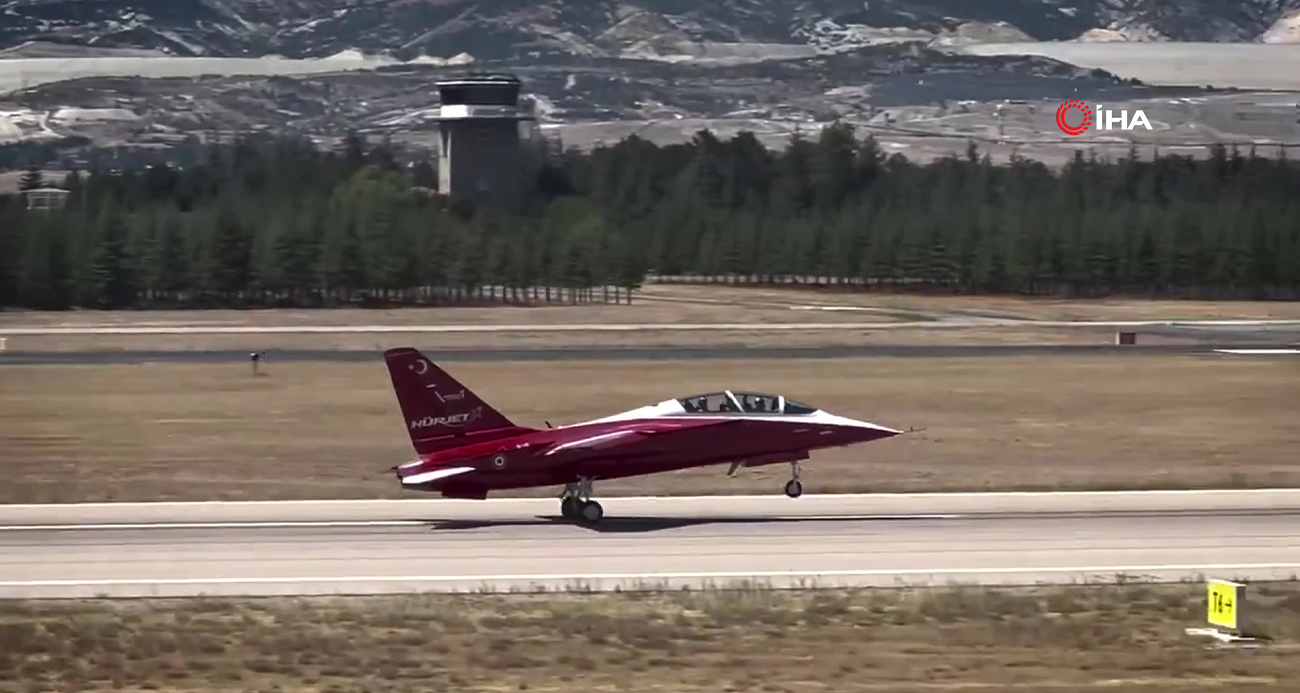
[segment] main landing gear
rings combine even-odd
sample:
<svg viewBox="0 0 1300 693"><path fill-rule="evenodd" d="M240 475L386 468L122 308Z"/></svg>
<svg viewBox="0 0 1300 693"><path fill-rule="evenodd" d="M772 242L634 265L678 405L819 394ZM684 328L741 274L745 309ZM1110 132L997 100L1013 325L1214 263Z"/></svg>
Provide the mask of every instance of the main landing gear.
<svg viewBox="0 0 1300 693"><path fill-rule="evenodd" d="M802 485L799 479L799 462L791 462L791 468L792 476L791 480L786 483L784 489L784 493L791 498L797 498L802 495L803 490Z"/></svg>
<svg viewBox="0 0 1300 693"><path fill-rule="evenodd" d="M598 502L591 500L592 484L590 479L584 478L578 482L567 484L560 496L561 502L561 513L564 518L571 520L582 520L593 524L599 522L603 517L603 508Z"/></svg>

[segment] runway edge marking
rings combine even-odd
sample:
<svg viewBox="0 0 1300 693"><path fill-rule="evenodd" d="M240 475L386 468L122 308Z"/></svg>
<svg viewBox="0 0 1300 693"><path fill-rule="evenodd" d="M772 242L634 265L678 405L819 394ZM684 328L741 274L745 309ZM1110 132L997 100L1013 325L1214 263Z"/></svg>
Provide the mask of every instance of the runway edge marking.
<svg viewBox="0 0 1300 693"><path fill-rule="evenodd" d="M433 582L554 581L706 579L818 578L921 575L932 574L948 575L981 574L1039 574L1094 573L1122 574L1148 572L1300 569L1300 563L1258 564L1190 564L1139 566L1012 567L996 568L935 568L807 571L744 571L572 574L437 575L425 576L347 576L184 578L0 581L0 587L51 587L156 585L337 583L346 582Z"/></svg>
<svg viewBox="0 0 1300 693"><path fill-rule="evenodd" d="M236 529L315 528L428 526L436 522L432 520L355 520L243 521L228 521L163 522L151 523L105 523L0 525L0 532L40 531L160 530L171 529ZM875 521L907 519L912 520L956 520L968 517L961 514L899 514L843 517L835 515L790 515L772 514L767 519L795 519L803 521L839 521L852 520Z"/></svg>
<svg viewBox="0 0 1300 693"><path fill-rule="evenodd" d="M18 504L0 504L0 513L7 509L37 509L115 507L200 507L204 506L253 507L305 505L422 504L429 503L475 505L503 503L526 503L555 502L551 497L507 497L481 500L428 498L318 499L211 501L142 501ZM1277 494L1300 494L1300 487L1286 488L1232 489L1166 489L1099 491L1041 491L869 493L823 494L806 494L794 502L842 499L941 498L995 498L999 497L1042 498L1140 496L1254 495ZM714 501L747 501L781 499L777 494L752 495L724 494L697 496L603 496L600 500L609 502L632 501L641 502L654 501L685 502Z"/></svg>
<svg viewBox="0 0 1300 693"><path fill-rule="evenodd" d="M427 526L430 522L419 520L385 520L257 521L236 521L212 521L137 523L38 524L24 525L0 525L0 531L16 532L21 531L72 531L182 529L223 529L314 528Z"/></svg>

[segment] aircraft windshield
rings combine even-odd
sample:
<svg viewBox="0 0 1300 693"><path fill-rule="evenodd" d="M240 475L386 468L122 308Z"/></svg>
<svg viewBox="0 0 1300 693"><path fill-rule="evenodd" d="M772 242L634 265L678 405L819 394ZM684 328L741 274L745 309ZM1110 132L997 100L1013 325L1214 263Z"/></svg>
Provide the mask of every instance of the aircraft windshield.
<svg viewBox="0 0 1300 693"><path fill-rule="evenodd" d="M777 395L747 392L728 392L727 391L689 396L678 400L687 413L737 413L760 414L811 414L818 410L814 407L782 398Z"/></svg>
<svg viewBox="0 0 1300 693"><path fill-rule="evenodd" d="M679 402L688 413L736 413L738 409L725 392L696 395L680 399Z"/></svg>
<svg viewBox="0 0 1300 693"><path fill-rule="evenodd" d="M778 396L765 394L733 392L734 397L740 402L742 411L746 413L780 413L780 400Z"/></svg>
<svg viewBox="0 0 1300 693"><path fill-rule="evenodd" d="M817 411L814 407L787 399L785 399L783 413L788 415L811 414Z"/></svg>

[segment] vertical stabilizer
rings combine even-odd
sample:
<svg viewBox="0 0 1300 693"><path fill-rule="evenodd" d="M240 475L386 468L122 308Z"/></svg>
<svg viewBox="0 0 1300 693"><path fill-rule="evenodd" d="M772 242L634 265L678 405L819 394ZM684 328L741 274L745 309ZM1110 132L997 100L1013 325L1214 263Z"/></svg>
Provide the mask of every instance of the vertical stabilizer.
<svg viewBox="0 0 1300 693"><path fill-rule="evenodd" d="M397 399L416 453L424 454L481 440L525 432L532 429L518 427L414 348L402 347L385 351L384 356Z"/></svg>

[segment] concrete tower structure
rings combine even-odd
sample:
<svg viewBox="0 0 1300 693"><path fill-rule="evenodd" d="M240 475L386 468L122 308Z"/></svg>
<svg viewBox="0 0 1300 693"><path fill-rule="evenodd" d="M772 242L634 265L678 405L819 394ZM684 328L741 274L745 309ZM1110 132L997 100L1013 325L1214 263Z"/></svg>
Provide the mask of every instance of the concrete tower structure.
<svg viewBox="0 0 1300 693"><path fill-rule="evenodd" d="M520 106L519 97L522 84L519 79L510 74L472 74L464 78L437 82L441 103L438 119L440 129L439 192L455 200L469 200L481 205L501 209L514 209L522 202L524 187L520 123L534 118Z"/></svg>

